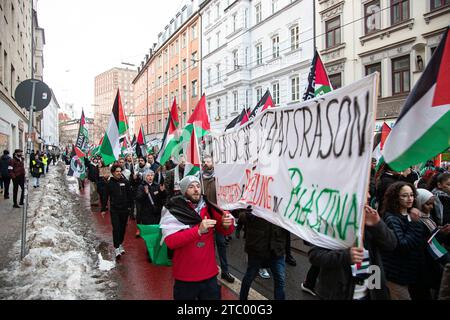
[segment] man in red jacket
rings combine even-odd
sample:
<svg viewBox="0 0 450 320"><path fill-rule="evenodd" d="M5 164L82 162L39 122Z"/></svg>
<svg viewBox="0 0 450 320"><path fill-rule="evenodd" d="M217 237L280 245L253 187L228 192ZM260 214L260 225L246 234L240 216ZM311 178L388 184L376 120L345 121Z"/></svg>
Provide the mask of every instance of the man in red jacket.
<svg viewBox="0 0 450 320"><path fill-rule="evenodd" d="M218 269L215 256L214 231L227 235L233 234L234 228L233 218L229 212L223 211L208 201L201 193L200 180L194 176L187 176L179 182L182 195L174 197L168 201L167 209L163 210L163 214L160 223L164 240L168 248L173 250L173 275L175 279L174 290L174 300L220 300L220 288L217 282Z"/></svg>

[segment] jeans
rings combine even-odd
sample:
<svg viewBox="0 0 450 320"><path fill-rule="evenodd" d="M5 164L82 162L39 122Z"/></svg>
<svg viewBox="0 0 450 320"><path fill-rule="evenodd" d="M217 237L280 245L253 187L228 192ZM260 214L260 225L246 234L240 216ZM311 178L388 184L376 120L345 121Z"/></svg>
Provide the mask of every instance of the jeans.
<svg viewBox="0 0 450 320"><path fill-rule="evenodd" d="M34 183L33 185L36 187L39 187L39 179L41 178L37 177L33 177Z"/></svg>
<svg viewBox="0 0 450 320"><path fill-rule="evenodd" d="M285 293L284 289L285 285L285 256L279 257L273 257L267 261L272 272L274 281L274 296L275 300L285 300ZM248 264L246 273L242 281L240 293L240 300L247 300L250 288L253 281L257 275L259 270L266 261L260 258L248 255Z"/></svg>
<svg viewBox="0 0 450 320"><path fill-rule="evenodd" d="M177 280L175 282L173 292L174 296L174 300L221 300L221 295L220 286L218 285L216 276L206 280L194 282L188 282Z"/></svg>
<svg viewBox="0 0 450 320"><path fill-rule="evenodd" d="M217 247L218 254L222 273L227 273L229 272L228 268L228 264L227 260L226 251L225 236L217 232L215 234L215 239Z"/></svg>

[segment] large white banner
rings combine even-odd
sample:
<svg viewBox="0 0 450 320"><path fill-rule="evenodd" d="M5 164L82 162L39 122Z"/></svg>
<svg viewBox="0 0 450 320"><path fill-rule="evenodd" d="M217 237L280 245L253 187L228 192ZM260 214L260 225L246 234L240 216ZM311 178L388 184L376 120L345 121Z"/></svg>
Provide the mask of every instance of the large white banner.
<svg viewBox="0 0 450 320"><path fill-rule="evenodd" d="M369 179L375 117L377 74L373 74L346 87L339 89L319 98L291 106L268 109L249 122L237 129L213 136L213 145L218 203L223 209L234 209L252 206L254 214L284 228L315 245L332 249L340 249L353 246L361 231L361 220Z"/></svg>

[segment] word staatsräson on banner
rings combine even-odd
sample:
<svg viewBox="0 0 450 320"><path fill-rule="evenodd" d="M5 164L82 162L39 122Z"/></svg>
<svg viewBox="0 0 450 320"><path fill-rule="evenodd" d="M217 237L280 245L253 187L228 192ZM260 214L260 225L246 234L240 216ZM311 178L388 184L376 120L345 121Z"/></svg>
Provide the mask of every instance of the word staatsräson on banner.
<svg viewBox="0 0 450 320"><path fill-rule="evenodd" d="M339 249L352 246L360 235L361 229L361 220L368 185L373 141L373 129L375 124L376 88L378 74L372 74L350 85L327 94L318 98L290 106L267 109L252 120L237 129L213 136L213 144L216 180L219 206L225 209L245 208L251 204L254 214L284 228L315 245L332 249Z"/></svg>

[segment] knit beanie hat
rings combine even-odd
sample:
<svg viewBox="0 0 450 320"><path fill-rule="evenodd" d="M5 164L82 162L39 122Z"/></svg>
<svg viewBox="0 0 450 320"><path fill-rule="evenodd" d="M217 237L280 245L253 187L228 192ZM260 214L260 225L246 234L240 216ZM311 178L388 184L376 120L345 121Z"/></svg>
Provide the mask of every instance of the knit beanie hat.
<svg viewBox="0 0 450 320"><path fill-rule="evenodd" d="M199 178L195 176L190 175L185 177L179 182L179 184L181 193L184 195L191 184L195 182L200 183L200 182Z"/></svg>

